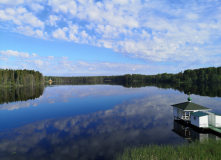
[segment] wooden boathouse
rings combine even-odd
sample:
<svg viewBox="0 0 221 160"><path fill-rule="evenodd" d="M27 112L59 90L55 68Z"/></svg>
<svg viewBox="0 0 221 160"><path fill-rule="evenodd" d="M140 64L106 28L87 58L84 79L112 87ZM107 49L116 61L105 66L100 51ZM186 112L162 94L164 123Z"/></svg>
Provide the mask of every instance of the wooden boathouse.
<svg viewBox="0 0 221 160"><path fill-rule="evenodd" d="M194 103L190 101L192 100L190 97L186 99L189 101L181 103L172 105L173 107L173 111L174 119L181 119L185 121L190 121L191 113L202 111L208 111L212 109L210 109Z"/></svg>
<svg viewBox="0 0 221 160"><path fill-rule="evenodd" d="M211 129L217 132L221 133L221 114L213 113L208 111L211 110L211 109L191 102L192 98L191 100L190 96L186 99L189 101L181 103L172 105L170 106L173 106L173 112L174 120L182 120L195 126L202 129Z"/></svg>

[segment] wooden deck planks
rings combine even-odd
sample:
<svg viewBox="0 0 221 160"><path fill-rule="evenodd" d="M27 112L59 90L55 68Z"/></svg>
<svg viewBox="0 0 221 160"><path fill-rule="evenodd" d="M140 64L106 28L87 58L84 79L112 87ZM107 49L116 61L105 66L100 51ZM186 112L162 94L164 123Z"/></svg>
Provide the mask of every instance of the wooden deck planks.
<svg viewBox="0 0 221 160"><path fill-rule="evenodd" d="M205 129L210 129L215 131L221 133L221 129L216 127L212 125L207 126L209 127L202 127Z"/></svg>
<svg viewBox="0 0 221 160"><path fill-rule="evenodd" d="M217 132L221 133L221 129L217 128L213 127L215 128L209 128Z"/></svg>

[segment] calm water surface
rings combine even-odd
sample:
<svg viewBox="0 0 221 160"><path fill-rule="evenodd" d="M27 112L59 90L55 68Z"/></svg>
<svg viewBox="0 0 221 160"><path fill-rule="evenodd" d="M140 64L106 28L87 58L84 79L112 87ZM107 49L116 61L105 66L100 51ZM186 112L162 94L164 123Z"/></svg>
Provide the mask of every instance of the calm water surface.
<svg viewBox="0 0 221 160"><path fill-rule="evenodd" d="M173 132L174 126L174 119L171 105L178 103L185 102L188 96L178 91L171 89L160 89L156 87L126 88L122 86L104 85L53 85L50 87L46 87L42 95L34 100L20 101L8 103L0 104L0 159L25 159L29 160L46 159L60 160L64 159L68 160L79 159L114 159L114 155L118 152L122 152L126 147L153 144L169 144L173 145L185 143L189 141L178 134L183 134L183 131ZM221 113L221 99L206 97L195 95L191 95L192 101L193 102L212 109L213 112ZM175 123L176 129L183 128ZM195 133L200 137L200 133Z"/></svg>

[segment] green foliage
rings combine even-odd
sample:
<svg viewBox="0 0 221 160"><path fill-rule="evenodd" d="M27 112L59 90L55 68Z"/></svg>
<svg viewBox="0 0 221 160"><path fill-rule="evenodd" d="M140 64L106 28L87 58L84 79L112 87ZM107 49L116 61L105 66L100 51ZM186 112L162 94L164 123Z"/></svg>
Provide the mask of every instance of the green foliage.
<svg viewBox="0 0 221 160"><path fill-rule="evenodd" d="M155 75L151 75L131 74L133 75L128 74L117 76L105 76L77 77L66 77L46 76L44 78L47 82L50 78L54 81L59 82L70 82L75 83L79 82L86 83L100 83L110 81L112 82L115 81L126 83L140 82L144 82L165 83L177 83L175 84L184 83L189 83L187 84L194 83L220 83L221 81L221 67L216 67L218 68L212 67L208 67L210 68L203 68L191 70L190 69L186 70L182 73L182 72L177 73L179 74L174 74L164 73Z"/></svg>
<svg viewBox="0 0 221 160"><path fill-rule="evenodd" d="M42 84L44 83L44 79L42 73L38 72L39 71L29 70L17 70L5 69L7 70L2 69L1 71L0 69L0 87L13 86L28 85L32 85L41 83Z"/></svg>
<svg viewBox="0 0 221 160"><path fill-rule="evenodd" d="M48 81L51 77L52 81L54 81L63 83L64 82L79 83L77 82L86 83L94 83L94 84L106 82L107 81L114 82L116 81L126 83L139 82L143 82L166 83L173 83L177 84L182 83L220 83L221 81L221 67L211 67L207 68L203 68L191 70L190 69L186 70L182 73L181 71L177 74L164 73L155 75L151 75L131 74L133 75L128 74L117 76L95 76L71 77L43 76L40 72L32 70L12 70L8 69L4 70L4 69L0 70L0 86L7 86L32 85L42 83L44 83L44 81Z"/></svg>
<svg viewBox="0 0 221 160"><path fill-rule="evenodd" d="M187 83L192 83L192 79L190 78L188 78L187 81Z"/></svg>
<svg viewBox="0 0 221 160"><path fill-rule="evenodd" d="M200 143L197 139L195 142L196 143L178 145L174 146L170 145L160 145L162 146L154 145L150 144L149 146L143 146L138 148L136 147L130 147L125 149L123 153L117 153L115 157L116 157L117 160L145 160L147 159L154 160L196 160L207 159L212 160L212 159L216 160L220 159L221 155L220 149L221 147L221 140L209 139L201 142Z"/></svg>

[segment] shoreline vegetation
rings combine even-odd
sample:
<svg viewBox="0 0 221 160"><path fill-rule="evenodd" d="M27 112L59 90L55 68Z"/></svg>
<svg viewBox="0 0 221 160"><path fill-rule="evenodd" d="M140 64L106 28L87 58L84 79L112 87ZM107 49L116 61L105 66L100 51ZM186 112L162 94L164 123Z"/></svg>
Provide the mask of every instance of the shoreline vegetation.
<svg viewBox="0 0 221 160"><path fill-rule="evenodd" d="M210 67L206 68L201 68L192 70L188 69L183 72L176 73L178 74L164 73L155 75L151 75L131 74L133 75L128 74L115 76L89 76L69 77L48 76L44 76L46 82L50 79L57 82L69 82L73 83L80 82L89 83L87 82L101 83L105 81L116 82L128 83L135 82L145 82L166 83L177 83L175 84L185 83L189 84L194 83L206 83L204 84L213 83L221 83L221 67Z"/></svg>
<svg viewBox="0 0 221 160"><path fill-rule="evenodd" d="M123 153L117 153L115 156L117 160L143 160L141 159L147 160L145 159L154 160L201 160L203 159L208 160L206 159L213 160L211 159L216 160L220 159L221 155L220 149L221 147L221 139L217 140L213 139L210 139L206 140L206 139L201 142L200 143L197 139L195 142L196 143L177 145L174 146L170 145L162 145L160 146L151 144L147 146L137 147L129 147L125 149L124 149Z"/></svg>
<svg viewBox="0 0 221 160"><path fill-rule="evenodd" d="M128 74L115 76L93 76L69 77L47 76L43 76L43 74L38 71L23 69L25 70L0 69L0 88L4 87L23 86L31 85L32 86L38 84L43 84L51 79L53 82L57 82L78 83L76 82L91 83L115 82L124 83L142 82L161 83L165 83L184 84L182 83L189 84L194 83L194 84L198 83L202 84L217 83L221 83L221 66L219 67L215 67L201 68L192 70L188 69L183 72L180 72L176 74L166 73L159 74L155 75Z"/></svg>
<svg viewBox="0 0 221 160"><path fill-rule="evenodd" d="M9 90L13 88L22 87L30 87L39 86L43 85L46 86L51 83L48 81L51 79L53 84L64 84L85 85L103 84L116 85L121 85L127 88L138 88L148 86L154 86L160 88L169 89L167 88L172 88L181 92L194 94L202 96L217 97L221 97L221 67L210 67L208 68L203 68L192 70L186 70L177 74L168 74L166 73L154 75L147 75L131 74L133 75L128 74L120 76L104 76L82 77L65 77L47 76L43 76L43 74L37 71L31 70L8 70L0 69L0 89L5 89Z"/></svg>
<svg viewBox="0 0 221 160"><path fill-rule="evenodd" d="M25 70L27 69L21 70L15 70L9 69L3 70L5 69L0 69L0 88L20 87L25 86L32 86L42 84L44 84L44 78L43 74L38 71L30 70Z"/></svg>

